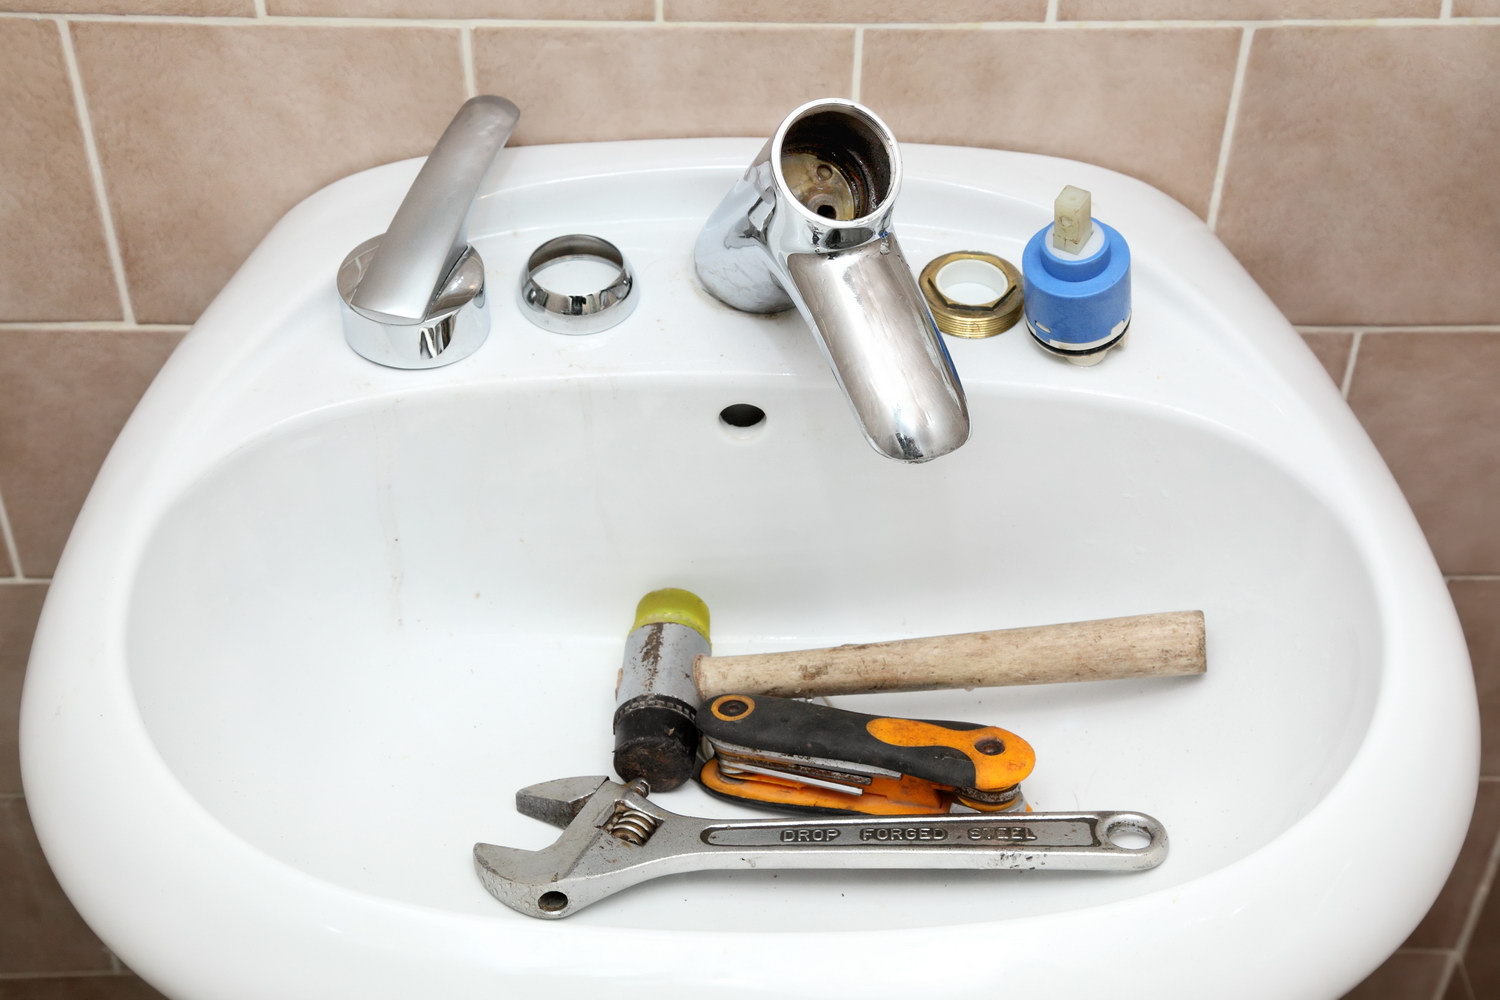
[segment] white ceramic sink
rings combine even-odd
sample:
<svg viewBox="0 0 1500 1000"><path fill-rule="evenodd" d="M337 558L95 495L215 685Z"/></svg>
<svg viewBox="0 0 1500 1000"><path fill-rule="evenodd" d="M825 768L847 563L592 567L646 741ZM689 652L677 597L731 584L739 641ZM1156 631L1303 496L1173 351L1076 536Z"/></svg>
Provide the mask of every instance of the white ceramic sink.
<svg viewBox="0 0 1500 1000"><path fill-rule="evenodd" d="M1463 642L1436 565L1386 468L1302 341L1196 216L1140 182L1070 161L971 149L909 146L896 226L914 267L949 249L991 250L1016 261L1064 182L1092 189L1096 213L1132 241L1136 302L1130 344L1091 369L1045 356L1020 327L992 341L948 341L974 416L971 442L953 455L916 467L885 460L867 446L801 320L736 314L697 289L690 250L701 223L759 147L759 140L688 140L507 150L471 231L489 268L495 323L487 345L463 363L422 372L378 368L345 347L332 275L347 250L384 227L419 163L384 166L333 184L285 217L190 333L125 429L84 510L51 589L24 692L23 745L27 798L50 861L82 914L131 967L173 998L751 997L1061 995L1129 987L1163 998L1334 998L1402 942L1442 885L1466 827L1477 773L1475 699ZM608 770L613 680L636 599L656 586L690 587L712 606L716 652L790 648L1201 607L1210 633L1207 677L841 699L858 710L991 722L1024 734L1039 756L1027 793L1036 809L1139 809L1167 824L1172 855L1150 873L749 872L663 878L554 924L526 919L488 897L471 868L474 841L541 848L557 831L514 812L519 786ZM615 241L637 268L642 303L626 323L594 337L555 337L528 324L510 298L524 257L545 238L581 230ZM675 812L752 815L690 788L659 796ZM768 419L749 431L722 426L720 410L755 403Z"/></svg>

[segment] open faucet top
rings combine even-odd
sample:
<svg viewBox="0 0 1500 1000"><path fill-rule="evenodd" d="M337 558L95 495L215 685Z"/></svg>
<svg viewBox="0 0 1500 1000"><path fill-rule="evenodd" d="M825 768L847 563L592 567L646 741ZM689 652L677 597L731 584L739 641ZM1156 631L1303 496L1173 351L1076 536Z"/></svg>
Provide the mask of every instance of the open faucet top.
<svg viewBox="0 0 1500 1000"><path fill-rule="evenodd" d="M821 224L837 228L863 225L876 230L884 228L899 189L901 176L900 160L889 129L874 113L854 102L840 99L811 101L792 112L782 123L773 137L770 161L775 178L793 196L792 209L814 215Z"/></svg>

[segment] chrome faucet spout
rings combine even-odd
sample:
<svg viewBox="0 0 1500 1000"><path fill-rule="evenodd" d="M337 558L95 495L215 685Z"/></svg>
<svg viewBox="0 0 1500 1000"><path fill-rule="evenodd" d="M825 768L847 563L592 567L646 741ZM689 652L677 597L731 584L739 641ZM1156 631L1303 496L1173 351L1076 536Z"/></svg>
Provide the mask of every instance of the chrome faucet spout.
<svg viewBox="0 0 1500 1000"><path fill-rule="evenodd" d="M890 224L900 180L900 154L890 130L871 111L849 100L827 99L805 104L786 119L708 221L694 248L698 278L710 293L733 308L768 313L796 307L816 337L870 444L887 457L910 462L923 462L951 452L966 441L970 429L966 403L958 376Z"/></svg>

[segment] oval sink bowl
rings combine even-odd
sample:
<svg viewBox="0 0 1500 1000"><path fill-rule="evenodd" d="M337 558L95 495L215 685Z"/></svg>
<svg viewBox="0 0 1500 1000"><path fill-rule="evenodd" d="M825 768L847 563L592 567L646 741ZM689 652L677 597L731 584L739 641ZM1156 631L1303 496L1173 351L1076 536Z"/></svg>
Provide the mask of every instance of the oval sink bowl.
<svg viewBox="0 0 1500 1000"><path fill-rule="evenodd" d="M1132 241L1136 312L1129 344L1092 369L1045 356L1021 327L992 340L948 343L969 395L974 434L959 452L917 467L884 460L867 446L801 320L728 311L696 286L690 250L701 223L759 146L745 139L532 147L504 153L472 228L494 290L491 339L464 363L421 372L381 369L345 347L332 275L347 250L381 229L412 180L418 161L374 169L332 185L286 216L185 339L121 436L76 527L48 599L24 693L23 743L27 797L50 861L83 915L127 964L172 998L677 997L973 996L978 989L1051 996L1139 983L1159 998L1338 997L1399 945L1440 889L1466 829L1477 774L1475 693L1457 620L1430 552L1385 466L1300 338L1195 216L1142 183L1076 162L981 150L910 146L898 221L913 266L952 249L989 250L1016 261L1064 182L1091 189L1098 214ZM557 833L512 807L522 785L608 770L614 675L637 598L662 585L692 588L713 608L716 652L794 648L1196 608L1207 613L1210 669L1205 677L838 698L859 711L984 721L1024 734L1039 756L1026 793L1038 810L1129 809L1156 815L1172 837L1168 861L1149 873L753 871L670 877L630 890L559 924L527 919L492 900L471 868L475 841L540 849ZM510 297L523 259L543 239L581 230L615 241L636 267L642 301L626 323L595 337L555 337L528 324ZM674 813L753 816L690 787L658 797ZM765 412L747 427L722 417L735 403Z"/></svg>

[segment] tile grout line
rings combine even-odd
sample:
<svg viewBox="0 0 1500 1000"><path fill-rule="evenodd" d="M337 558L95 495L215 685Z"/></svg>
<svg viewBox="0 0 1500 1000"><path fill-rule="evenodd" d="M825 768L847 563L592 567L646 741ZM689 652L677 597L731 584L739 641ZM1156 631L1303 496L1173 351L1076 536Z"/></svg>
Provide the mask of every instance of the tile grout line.
<svg viewBox="0 0 1500 1000"><path fill-rule="evenodd" d="M478 95L473 42L473 27L466 25L460 30L460 46L461 62L466 98L470 99Z"/></svg>
<svg viewBox="0 0 1500 1000"><path fill-rule="evenodd" d="M10 321L0 322L0 332L11 331L59 331L74 330L140 332L186 332L191 328L191 324L166 324L114 321L69 320L71 321Z"/></svg>
<svg viewBox="0 0 1500 1000"><path fill-rule="evenodd" d="M929 31L967 31L979 27L990 31L1055 29L1080 30L1139 29L1191 30L1207 28L1330 27L1395 28L1446 25L1458 26L1500 25L1500 15L1470 18L1278 19L1171 19L1020 21L944 22L866 22L690 21L668 20L661 23L677 28L784 28L814 29L874 27ZM453 29L465 23L493 27L570 27L587 26L648 27L658 24L653 20L637 20L358 17L275 15L257 16L72 13L58 16L74 23L130 23L159 25L377 27L440 28ZM39 19L36 12L0 11L0 19Z"/></svg>
<svg viewBox="0 0 1500 1000"><path fill-rule="evenodd" d="M1464 988L1464 996L1472 1000L1475 995L1473 989L1472 982L1468 977L1466 968L1461 959L1456 964L1454 973L1461 982Z"/></svg>
<svg viewBox="0 0 1500 1000"><path fill-rule="evenodd" d="M1500 581L1500 574L1449 574L1444 576L1445 582L1487 582Z"/></svg>
<svg viewBox="0 0 1500 1000"><path fill-rule="evenodd" d="M1453 0L1441 0L1439 18L1445 20L1453 18Z"/></svg>
<svg viewBox="0 0 1500 1000"><path fill-rule="evenodd" d="M1361 327L1362 332L1374 334L1431 333L1435 334L1452 333L1492 334L1500 332L1500 325L1455 324L1443 326L1407 326Z"/></svg>
<svg viewBox="0 0 1500 1000"><path fill-rule="evenodd" d="M1453 978L1462 962L1461 956L1457 951L1449 950L1446 954L1447 959L1443 966L1443 973L1435 983L1433 992L1427 1000L1443 1000L1449 989Z"/></svg>
<svg viewBox="0 0 1500 1000"><path fill-rule="evenodd" d="M1215 231L1222 201L1225 180L1232 150L1233 136L1236 127L1251 46L1255 28L1245 28L1241 40L1227 108L1223 134L1214 176L1206 222L1211 231Z"/></svg>
<svg viewBox="0 0 1500 1000"><path fill-rule="evenodd" d="M0 536L3 540L4 548L11 567L12 576L1 582L27 582L20 558L17 544L3 498L3 494L0 494Z"/></svg>
<svg viewBox="0 0 1500 1000"><path fill-rule="evenodd" d="M47 972L8 972L0 973L0 982L12 982L62 980L71 978L88 979L119 978L129 975L127 972L110 969Z"/></svg>
<svg viewBox="0 0 1500 1000"><path fill-rule="evenodd" d="M655 0L654 7L654 16L653 20L658 23L665 23L665 0Z"/></svg>
<svg viewBox="0 0 1500 1000"><path fill-rule="evenodd" d="M1493 890L1497 871L1500 867L1500 836L1497 836L1491 848L1485 869L1479 881L1454 950L1455 958L1441 985L1445 992L1450 982L1454 969L1464 961L1480 918L1490 894ZM1442 997L1444 993L1440 992L1435 996Z"/></svg>
<svg viewBox="0 0 1500 1000"><path fill-rule="evenodd" d="M1434 985L1434 990L1428 1000L1443 1000L1449 990L1453 979L1462 963L1461 955L1456 951L1449 951L1443 967L1443 973Z"/></svg>
<svg viewBox="0 0 1500 1000"><path fill-rule="evenodd" d="M1353 381L1356 363L1364 331L1354 331L1349 355L1340 385L1341 395L1347 402Z"/></svg>
<svg viewBox="0 0 1500 1000"><path fill-rule="evenodd" d="M861 101L863 51L865 30L861 27L855 30L853 46L853 63L851 79L851 101Z"/></svg>
<svg viewBox="0 0 1500 1000"><path fill-rule="evenodd" d="M1060 0L1047 0L1046 8L1044 16L1044 23L1050 23L1054 24L1058 22L1058 10Z"/></svg>
<svg viewBox="0 0 1500 1000"><path fill-rule="evenodd" d="M268 16L266 0L254 0L254 16L258 19L263 19Z"/></svg>
<svg viewBox="0 0 1500 1000"><path fill-rule="evenodd" d="M104 174L81 77L81 73L71 35L71 25L65 17L55 21L58 28L66 67L82 134L83 144L98 207L108 256L115 280L120 301L123 322L134 325L135 315L129 293L123 258L106 189Z"/></svg>
<svg viewBox="0 0 1500 1000"><path fill-rule="evenodd" d="M1319 333L1360 332L1372 334L1402 333L1500 333L1500 324L1458 324L1436 325L1336 325L1296 324L1296 330L1307 333Z"/></svg>

